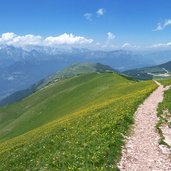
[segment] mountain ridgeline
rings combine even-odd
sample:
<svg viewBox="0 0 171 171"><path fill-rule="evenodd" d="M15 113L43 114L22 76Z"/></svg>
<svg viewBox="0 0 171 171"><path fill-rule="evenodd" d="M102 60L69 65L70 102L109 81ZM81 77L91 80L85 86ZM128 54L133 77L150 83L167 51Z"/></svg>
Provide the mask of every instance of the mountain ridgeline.
<svg viewBox="0 0 171 171"><path fill-rule="evenodd" d="M0 89L0 99L2 99L13 93L17 91L22 90L27 88L46 77L67 67L72 64L77 63L87 62L87 61L95 63L103 63L117 69L121 69L121 70L134 68L135 65L136 67L145 66L144 63L139 61L140 57L137 55L131 52L121 50L115 51L97 51L85 49L78 49L74 48L68 49L64 49L45 47L36 47L18 48L11 46L0 46L0 82L1 80ZM127 62L123 65L122 61L126 61Z"/></svg>
<svg viewBox="0 0 171 171"><path fill-rule="evenodd" d="M116 72L114 69L106 65L103 65L99 63L90 63L86 62L88 63L82 63L74 64L68 67L63 70L52 75L42 80L26 89L19 91L16 92L12 94L0 101L0 106L10 104L23 99L23 98L28 96L38 90L44 87L54 83L60 80L83 74L93 73L100 72L98 73L111 72Z"/></svg>
<svg viewBox="0 0 171 171"><path fill-rule="evenodd" d="M38 46L31 46L22 48L4 45L0 45L0 99L1 100L6 97L17 91L19 91L27 88L48 76L65 68L75 63L89 62L96 63L102 63L110 66L115 69L119 71L124 71L136 68L140 68L148 66L157 65L171 60L171 51L155 52L156 53L148 52L134 52L126 50L114 50L110 51L98 50L94 50L79 48L67 48L69 49L61 48L50 47Z"/></svg>
<svg viewBox="0 0 171 171"><path fill-rule="evenodd" d="M148 67L136 69L130 70L123 72L123 73L132 77L135 79L144 80L150 80L156 78L164 78L171 77L171 61L160 65L159 65Z"/></svg>

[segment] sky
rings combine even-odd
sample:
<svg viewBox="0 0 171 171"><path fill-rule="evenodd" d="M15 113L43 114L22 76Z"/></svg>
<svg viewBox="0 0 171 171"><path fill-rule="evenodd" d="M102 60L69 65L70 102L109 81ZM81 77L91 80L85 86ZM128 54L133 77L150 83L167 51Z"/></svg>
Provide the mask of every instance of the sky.
<svg viewBox="0 0 171 171"><path fill-rule="evenodd" d="M72 46L77 46L103 48L134 48L134 49L150 47L151 48L167 48L171 47L171 0L0 0L0 44L6 44L19 46L26 45L41 45L54 46L66 44Z"/></svg>

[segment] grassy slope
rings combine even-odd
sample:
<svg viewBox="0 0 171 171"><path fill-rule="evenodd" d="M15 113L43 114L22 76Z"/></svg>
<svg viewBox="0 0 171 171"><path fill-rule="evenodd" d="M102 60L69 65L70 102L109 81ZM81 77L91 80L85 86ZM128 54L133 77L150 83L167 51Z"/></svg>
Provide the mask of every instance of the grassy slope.
<svg viewBox="0 0 171 171"><path fill-rule="evenodd" d="M159 104L158 111L158 117L160 118L158 123L157 126L158 131L161 137L160 142L161 144L165 144L166 145L170 148L171 148L169 145L164 142L164 137L162 132L160 128L163 125L167 125L171 128L171 102L170 104L171 100L171 89L170 89L166 91L165 90L164 97L163 101ZM171 85L171 79L161 79L163 80L158 80L159 82L165 86Z"/></svg>
<svg viewBox="0 0 171 171"><path fill-rule="evenodd" d="M103 73L107 71L113 72L115 70L110 67L109 66L98 63L93 63L86 62L82 63L78 63L71 65L63 70L54 74L53 74L50 76L41 81L39 85L37 85L37 89L39 89L47 85L64 79L74 77L72 76L77 76L83 74L87 74L99 72Z"/></svg>
<svg viewBox="0 0 171 171"><path fill-rule="evenodd" d="M163 111L168 110L171 114L171 102L170 104L171 100L171 89L170 89L166 91L164 95L164 99L162 103L160 103L158 110L160 115L164 114L163 113ZM168 122L167 118L164 119L163 117L163 122L166 122L164 121ZM171 122L169 123L168 123L170 126L171 127Z"/></svg>
<svg viewBox="0 0 171 171"><path fill-rule="evenodd" d="M78 168L81 170L112 170L116 169L116 162L120 154L123 143L124 135L127 133L129 126L133 121L133 114L138 106L150 92L154 90L156 86L152 81L144 82L136 82L130 81L114 73L104 73L102 74L90 74L83 76L73 78L59 83L38 92L21 102L3 109L2 110L8 114L8 111L19 110L18 116L19 115L26 118L33 113L36 114L39 108L42 113L45 109L45 114L36 115L38 118L36 124L40 125L56 118L60 118L41 127L33 130L25 134L6 141L0 144L0 170L78 170ZM21 113L30 105L27 112L31 111L33 112L25 114ZM21 129L25 129L25 123L22 125L18 124ZM40 117L46 117L46 122L42 121ZM60 109L57 104L63 105L63 108ZM45 97L52 99L48 101ZM32 115L31 119L36 119ZM44 98L46 101L41 102ZM68 113L72 113L69 115L65 115ZM32 130L32 126L28 128ZM29 125L32 125L30 120Z"/></svg>
<svg viewBox="0 0 171 171"><path fill-rule="evenodd" d="M40 89L49 84L51 84L61 80L75 76L79 76L77 75L99 72L103 73L107 71L108 72L112 72L115 70L110 67L99 63L90 63L87 62L83 63L79 63L71 65L63 70L52 75L40 81L28 88L24 90L18 91L7 97L1 101L0 102L0 106L5 106L3 105L11 104L15 102L19 101L35 92L36 91Z"/></svg>
<svg viewBox="0 0 171 171"><path fill-rule="evenodd" d="M156 80L159 82L163 85L166 86L171 85L171 78L165 78L167 79L162 79Z"/></svg>
<svg viewBox="0 0 171 171"><path fill-rule="evenodd" d="M94 74L83 75L62 81L45 88L35 93L22 101L17 103L0 109L0 141L2 141L21 134L32 129L37 127L68 114L90 106L90 105L99 103L111 98L120 96L124 93L128 93L134 91L134 86L130 86L130 90L126 87L134 83L114 73L108 73L98 74L94 73Z"/></svg>

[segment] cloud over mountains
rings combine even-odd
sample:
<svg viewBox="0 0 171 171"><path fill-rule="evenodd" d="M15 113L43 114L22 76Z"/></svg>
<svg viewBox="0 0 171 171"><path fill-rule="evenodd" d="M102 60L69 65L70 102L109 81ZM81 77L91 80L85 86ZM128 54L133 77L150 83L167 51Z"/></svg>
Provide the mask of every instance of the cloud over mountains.
<svg viewBox="0 0 171 171"><path fill-rule="evenodd" d="M3 33L0 37L0 44L3 44L15 46L19 46L36 45L50 46L61 45L76 45L87 44L91 44L93 41L93 39L89 39L82 36L77 36L71 33L69 34L65 33L60 35L54 36L45 37L45 38L39 35L34 35L30 34L24 35L18 35L12 32L6 32L8 33Z"/></svg>

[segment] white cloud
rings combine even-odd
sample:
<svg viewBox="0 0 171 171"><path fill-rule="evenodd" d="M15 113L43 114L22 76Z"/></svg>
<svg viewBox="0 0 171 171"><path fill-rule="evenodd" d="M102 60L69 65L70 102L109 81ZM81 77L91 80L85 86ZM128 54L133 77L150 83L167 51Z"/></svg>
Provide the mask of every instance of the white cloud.
<svg viewBox="0 0 171 171"><path fill-rule="evenodd" d="M86 20L91 21L93 20L93 13L90 13L88 12L83 15L84 16ZM103 16L105 14L105 10L102 8L98 9L96 12L97 16Z"/></svg>
<svg viewBox="0 0 171 171"><path fill-rule="evenodd" d="M171 42L167 42L169 43L160 43L152 45L152 48L166 48L171 47Z"/></svg>
<svg viewBox="0 0 171 171"><path fill-rule="evenodd" d="M1 37L2 37L0 40L8 41L12 39L16 36L14 33L8 32L7 33L3 33Z"/></svg>
<svg viewBox="0 0 171 171"><path fill-rule="evenodd" d="M106 11L102 8L101 8L97 10L96 14L99 16L103 16L105 12Z"/></svg>
<svg viewBox="0 0 171 171"><path fill-rule="evenodd" d="M124 43L122 46L122 48L128 49L127 48L129 49L132 48L137 48L137 46L135 45L133 45L129 43Z"/></svg>
<svg viewBox="0 0 171 171"><path fill-rule="evenodd" d="M92 21L92 18L93 14L91 13L85 13L84 16L88 21Z"/></svg>
<svg viewBox="0 0 171 171"><path fill-rule="evenodd" d="M93 42L93 39L88 39L82 36L76 36L72 34L68 34L66 33L56 36L52 36L46 37L44 38L38 35L35 35L29 34L21 36L11 32L12 33L7 32L7 33L2 34L0 38L0 44L3 44L17 46L37 45L51 46L60 45L76 45L89 44Z"/></svg>
<svg viewBox="0 0 171 171"><path fill-rule="evenodd" d="M45 41L48 45L52 45L51 44L55 45L58 44L56 45L63 44L70 44L68 45L77 44L85 44L89 43L88 44L93 42L93 39L88 39L84 37L80 36L76 36L72 34L70 34L64 33L64 34L54 37L51 36L46 38Z"/></svg>
<svg viewBox="0 0 171 171"><path fill-rule="evenodd" d="M124 43L122 46L122 48L125 48L130 46L130 44L128 43Z"/></svg>
<svg viewBox="0 0 171 171"><path fill-rule="evenodd" d="M42 40L42 37L38 35L39 36L35 36L30 34L22 36L18 35L15 35L17 34L10 32L6 32L8 33L3 33L0 38L0 44L14 45L18 46L31 45L36 45L41 44Z"/></svg>
<svg viewBox="0 0 171 171"><path fill-rule="evenodd" d="M105 49L116 49L116 45L113 44L113 40L117 37L111 32L107 32L106 35L107 33L107 37L105 42L101 44L101 47Z"/></svg>
<svg viewBox="0 0 171 171"><path fill-rule="evenodd" d="M159 31L163 30L167 27L171 25L171 19L167 19L162 23L158 23L157 26L153 31Z"/></svg>
<svg viewBox="0 0 171 171"><path fill-rule="evenodd" d="M112 40L116 38L116 37L112 32L108 32L107 34L107 38L108 40Z"/></svg>

